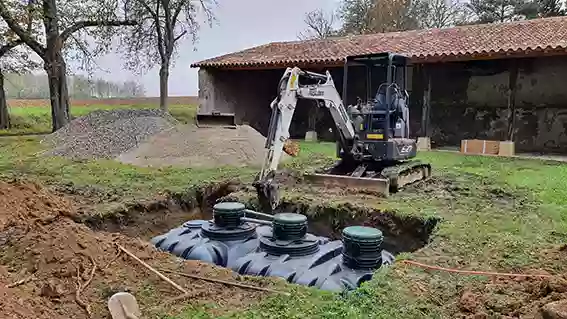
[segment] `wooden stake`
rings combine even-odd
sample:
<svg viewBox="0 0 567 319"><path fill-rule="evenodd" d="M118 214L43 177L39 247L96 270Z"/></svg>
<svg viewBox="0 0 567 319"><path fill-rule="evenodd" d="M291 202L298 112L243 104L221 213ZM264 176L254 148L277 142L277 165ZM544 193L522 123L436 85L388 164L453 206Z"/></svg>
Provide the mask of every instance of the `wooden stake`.
<svg viewBox="0 0 567 319"><path fill-rule="evenodd" d="M140 259L121 245L117 244L118 248L149 270L178 290L185 294L189 294L189 292L185 289L171 280L161 273Z"/></svg>

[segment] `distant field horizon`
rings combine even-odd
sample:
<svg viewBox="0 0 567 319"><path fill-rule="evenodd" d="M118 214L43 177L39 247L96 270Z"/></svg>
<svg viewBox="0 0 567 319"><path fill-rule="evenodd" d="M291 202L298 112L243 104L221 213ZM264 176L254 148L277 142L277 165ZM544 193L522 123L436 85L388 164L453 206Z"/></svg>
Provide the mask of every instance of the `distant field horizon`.
<svg viewBox="0 0 567 319"><path fill-rule="evenodd" d="M99 99L95 98L89 99L70 99L71 106L105 105L159 105L159 97L139 97L137 98L103 98ZM9 107L45 106L50 105L49 99L7 99L7 103ZM198 104L198 96L172 96L168 98L171 105L191 105Z"/></svg>

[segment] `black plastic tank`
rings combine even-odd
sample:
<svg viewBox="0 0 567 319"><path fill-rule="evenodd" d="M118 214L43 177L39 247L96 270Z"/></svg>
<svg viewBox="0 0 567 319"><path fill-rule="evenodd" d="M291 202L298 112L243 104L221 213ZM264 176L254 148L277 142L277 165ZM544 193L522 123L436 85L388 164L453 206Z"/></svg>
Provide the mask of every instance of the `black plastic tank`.
<svg viewBox="0 0 567 319"><path fill-rule="evenodd" d="M395 257L390 253L382 249L383 235L381 231L375 228L360 226L352 226L344 229L342 233L342 244L339 240L341 253L325 263L309 269L296 278L293 282L297 284L312 286L325 290L338 291L352 290L357 288L363 283L371 279L376 269L393 264Z"/></svg>
<svg viewBox="0 0 567 319"><path fill-rule="evenodd" d="M274 215L270 225L259 226L245 217L245 207L242 203L217 203L213 208L213 221L197 220L187 222L163 235L153 238L152 243L160 249L189 260L197 260L229 268L238 273L245 275L280 277L290 282L326 290L339 291L356 289L364 282L371 279L374 271L378 268L393 263L394 256L381 248L383 236L380 230L374 228L358 226L347 227L343 231L342 240L331 241L327 238L307 233L307 217L301 214L283 213Z"/></svg>
<svg viewBox="0 0 567 319"><path fill-rule="evenodd" d="M199 260L225 267L231 267L231 262L257 249L258 243L255 224L242 222L240 218L244 216L245 207L242 203L227 202L216 204L213 208L213 221L197 220L188 221L180 227L173 229L166 234L154 237L151 241L157 248L171 253L179 257L190 260Z"/></svg>
<svg viewBox="0 0 567 319"><path fill-rule="evenodd" d="M383 238L382 232L374 228L358 226L348 227L343 230L343 241L330 241L323 237L317 237L306 233L307 220L305 216L296 214L279 214L274 217L273 228L264 227L257 229L260 245L260 250L249 254L236 261L232 269L240 274L249 275L281 277L289 282L318 288L326 290L339 291L356 289L364 282L371 279L374 271L382 266L392 264L395 256L381 249Z"/></svg>

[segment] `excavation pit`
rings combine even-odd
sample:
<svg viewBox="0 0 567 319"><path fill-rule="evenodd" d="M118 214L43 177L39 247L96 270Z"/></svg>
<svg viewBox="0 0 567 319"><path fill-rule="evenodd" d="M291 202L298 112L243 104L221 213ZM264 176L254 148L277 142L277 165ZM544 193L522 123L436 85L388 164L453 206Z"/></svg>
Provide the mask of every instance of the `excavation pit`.
<svg viewBox="0 0 567 319"><path fill-rule="evenodd" d="M110 318L107 305L109 297L118 292L127 291L135 295L146 318L159 317L176 310L162 301L180 296L168 283L149 272L147 268L117 248L119 244L145 263L160 270L235 282L233 272L196 261L179 262L173 255L157 251L149 242L120 234L96 231L77 222L85 212L79 212L75 209L82 204L40 185L22 181L0 182L0 190L4 196L0 197L0 284L3 295L0 308L0 318L75 318L79 319L100 318ZM197 307L206 304L223 305L214 312L233 311L246 308L269 294L263 292L206 282L169 273L168 277L192 295L191 304ZM239 283L256 284L245 278L240 278ZM159 205L147 204L148 208L158 209ZM136 233L134 228L126 228L128 232ZM266 280L264 287L272 284ZM77 290L78 285L82 285L82 291Z"/></svg>
<svg viewBox="0 0 567 319"><path fill-rule="evenodd" d="M89 214L80 221L96 231L102 231L121 234L131 237L136 237L147 240L191 220L207 219L212 218L212 207L218 199L228 195L237 190L241 185L236 181L227 181L220 183L212 183L208 185L193 187L183 192L169 194L161 198L145 201L141 201L127 204L117 210L104 214Z"/></svg>
<svg viewBox="0 0 567 319"><path fill-rule="evenodd" d="M381 210L359 205L353 205L349 203L339 204L312 204L306 201L289 201L283 200L278 211L302 214L308 217L308 232L320 236L328 237L332 240L341 239L343 229L350 226L365 226L379 229L384 234L382 248L396 255L405 252L414 252L426 246L430 241L432 235L440 221L438 217L426 217L412 216L389 210ZM246 206L256 210L256 201L249 201Z"/></svg>
<svg viewBox="0 0 567 319"><path fill-rule="evenodd" d="M396 214L383 212L378 213L354 207L324 207L326 214L310 215L298 213L296 207L288 206L273 216L262 214L252 210L247 210L241 202L220 202L213 207L213 216L206 220L194 220L178 226L151 239L151 243L161 250L185 259L202 261L230 269L239 274L266 277L280 277L289 282L334 291L354 290L363 282L371 279L375 270L392 264L395 259L394 254L416 250L426 245L438 220L409 217L400 218ZM260 221L254 215L263 217Z"/></svg>

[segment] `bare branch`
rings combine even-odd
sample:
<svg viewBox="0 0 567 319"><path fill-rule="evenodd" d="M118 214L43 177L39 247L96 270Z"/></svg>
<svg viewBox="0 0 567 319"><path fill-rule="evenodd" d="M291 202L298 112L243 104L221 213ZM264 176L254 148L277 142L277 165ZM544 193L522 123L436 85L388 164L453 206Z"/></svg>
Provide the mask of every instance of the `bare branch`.
<svg viewBox="0 0 567 319"><path fill-rule="evenodd" d="M314 39L323 39L337 34L333 26L335 21L335 15L331 14L327 16L321 9L317 9L306 14L304 21L307 26L307 31L300 33L298 37L303 40Z"/></svg>
<svg viewBox="0 0 567 319"><path fill-rule="evenodd" d="M61 39L64 41L73 33L87 27L106 26L135 26L138 22L133 20L113 21L115 20L107 21L102 20L100 21L80 21L66 29L61 33Z"/></svg>
<svg viewBox="0 0 567 319"><path fill-rule="evenodd" d="M177 42L177 41L188 33L185 29L184 31L174 38L173 41L174 43Z"/></svg>
<svg viewBox="0 0 567 319"><path fill-rule="evenodd" d="M41 56L45 54L46 48L43 46L33 38L30 32L26 32L19 24L6 6L6 4L4 1L0 1L0 15L12 31L17 34L17 36L39 55ZM31 27L28 23L28 31Z"/></svg>

